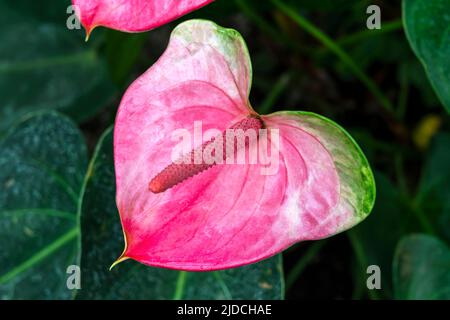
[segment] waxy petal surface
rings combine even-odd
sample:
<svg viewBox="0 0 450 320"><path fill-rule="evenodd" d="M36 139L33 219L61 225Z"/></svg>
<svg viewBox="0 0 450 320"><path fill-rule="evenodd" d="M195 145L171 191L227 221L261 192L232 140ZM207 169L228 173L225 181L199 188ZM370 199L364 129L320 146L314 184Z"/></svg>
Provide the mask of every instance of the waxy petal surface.
<svg viewBox="0 0 450 320"><path fill-rule="evenodd" d="M215 0L72 0L73 5L77 7L77 13L88 35L95 27L100 26L127 32L141 32L150 30L167 23L208 4Z"/></svg>
<svg viewBox="0 0 450 320"><path fill-rule="evenodd" d="M148 187L150 180L172 162L172 152L178 141L171 139L174 130L184 128L195 137L194 121L201 121L203 132L209 129L223 131L236 122L254 113L248 101L251 79L251 64L244 41L236 31L222 28L209 21L192 20L181 24L173 31L168 48L158 62L132 84L123 97L116 120L114 136L114 146L117 192L116 198L127 243L121 259L131 258L151 266L188 270L215 270L239 266L258 261L278 253L298 241L324 238L344 230L364 219L370 211L374 200L374 184L372 174L365 158L356 144L339 126L317 115L304 113L278 113L261 117L269 132L280 132L279 145L270 150L278 159L276 171L269 175L261 174L267 165L259 164L219 164L178 184L162 193L152 193ZM257 151L258 144L248 146L248 152ZM194 141L192 148L198 147L202 141Z"/></svg>

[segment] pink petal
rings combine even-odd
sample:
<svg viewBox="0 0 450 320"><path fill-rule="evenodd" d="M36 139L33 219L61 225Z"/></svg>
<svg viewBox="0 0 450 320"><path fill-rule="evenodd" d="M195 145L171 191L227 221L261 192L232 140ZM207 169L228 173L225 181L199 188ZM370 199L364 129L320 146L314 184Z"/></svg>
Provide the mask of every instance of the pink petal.
<svg viewBox="0 0 450 320"><path fill-rule="evenodd" d="M176 185L161 193L149 192L149 181L172 162L171 153L177 142L170 139L174 129L185 128L193 135L195 121L202 121L203 131L212 128L222 131L254 112L247 101L251 79L251 68L245 44L237 32L219 27L211 22L192 20L179 25L173 33L167 50L157 63L131 85L122 100L116 120L114 138L117 193L116 197L127 244L121 259L130 258L152 266L189 270L213 270L234 267L258 261L278 253L298 241L323 238L343 230L362 220L370 211L374 195L367 192L373 182L370 170L359 149L344 131L329 121L314 115L304 114L280 113L261 117L269 130L279 130L281 137L279 149L271 148L280 160L276 174L262 175L263 164L217 165ZM197 140L192 147L198 147L202 143ZM258 146L250 144L249 149L254 150ZM367 204L364 208L361 201Z"/></svg>
<svg viewBox="0 0 450 320"><path fill-rule="evenodd" d="M307 180L304 185L313 187L308 192L307 198L303 201L305 190L300 189L300 198L295 201L295 191L288 196L297 207L296 211L300 214L300 221L304 222L303 226L309 226L300 232L299 240L314 240L330 236L348 229L362 221L370 212L373 206L375 198L375 187L373 175L367 160L359 147L350 135L341 127L329 119L310 112L289 112L279 112L263 117L267 126L279 128L282 139L288 142L282 144L280 150L286 158L299 162L298 157L303 158L308 174ZM319 159L319 150L327 152L329 158L327 162L325 157ZM315 142L302 141L305 135L309 135ZM289 177L295 177L295 169L289 173ZM309 154L312 156L309 160L304 156ZM332 208L327 212L324 208ZM332 165L334 173L330 171ZM312 184L311 179L317 181Z"/></svg>
<svg viewBox="0 0 450 320"><path fill-rule="evenodd" d="M96 26L104 26L109 28L127 32L140 32L150 30L165 24L212 2L214 0L72 0L73 5L77 6L77 13L88 35Z"/></svg>

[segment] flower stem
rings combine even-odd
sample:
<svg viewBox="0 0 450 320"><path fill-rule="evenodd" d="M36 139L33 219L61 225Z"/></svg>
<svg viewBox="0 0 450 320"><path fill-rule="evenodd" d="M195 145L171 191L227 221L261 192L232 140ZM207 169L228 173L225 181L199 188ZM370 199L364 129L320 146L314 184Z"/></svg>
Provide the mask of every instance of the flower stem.
<svg viewBox="0 0 450 320"><path fill-rule="evenodd" d="M185 287L186 282L187 272L183 271L179 271L179 273L176 284L173 300L181 300L182 298Z"/></svg>

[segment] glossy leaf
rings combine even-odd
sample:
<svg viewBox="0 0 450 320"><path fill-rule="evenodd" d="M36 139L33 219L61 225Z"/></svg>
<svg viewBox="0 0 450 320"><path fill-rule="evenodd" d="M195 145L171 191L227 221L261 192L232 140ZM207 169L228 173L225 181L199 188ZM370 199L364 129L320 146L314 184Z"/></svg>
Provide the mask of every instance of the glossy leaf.
<svg viewBox="0 0 450 320"><path fill-rule="evenodd" d="M450 33L450 2L447 0L403 0L403 17L406 34L413 50L423 65L430 81L442 103L449 112L450 110L450 65L449 61L450 51L450 43L449 39Z"/></svg>
<svg viewBox="0 0 450 320"><path fill-rule="evenodd" d="M111 77L114 81L116 83L122 87L126 82L126 85L131 78L131 81L134 73L133 68L138 64L141 52L144 45L148 39L148 34L144 33L136 34L129 34L111 30L106 33L106 55L111 72ZM144 58L148 59L147 54Z"/></svg>
<svg viewBox="0 0 450 320"><path fill-rule="evenodd" d="M374 207L373 212L367 220L353 230L351 240L356 242L355 246L359 246L364 256L363 266L357 265L356 280L365 284L367 278L366 265L378 265L383 270L382 289L378 291L382 296L389 298L393 297L391 269L395 248L399 241L410 233L424 230L424 226L420 224L419 215L423 215L430 223L432 228L447 239L450 239L448 228L450 216L448 177L447 170L449 159L448 146L450 142L448 134L442 133L436 136L428 153L418 192L414 199L404 194L384 175L378 172L375 176L378 189L377 200Z"/></svg>
<svg viewBox="0 0 450 320"><path fill-rule="evenodd" d="M72 0L72 2L78 9L78 13L80 20L85 28L88 36L96 26L103 26L121 31L132 32L140 32L150 30L176 19L213 1L214 0L136 0L132 1L128 0Z"/></svg>
<svg viewBox="0 0 450 320"><path fill-rule="evenodd" d="M417 202L422 210L432 222L439 234L450 242L450 231L448 227L450 224L450 171L447 169L450 162L450 133L439 133L433 140L429 151L427 154L427 160L424 167L424 171L421 180L417 197Z"/></svg>
<svg viewBox="0 0 450 320"><path fill-rule="evenodd" d="M117 202L126 238L126 248L120 260L131 258L149 265L186 270L213 270L240 266L267 258L302 240L312 240L327 237L352 227L368 215L373 205L375 194L373 177L366 159L352 138L341 128L331 121L314 114L283 112L257 117L248 100L252 77L251 61L244 41L236 30L225 29L211 22L200 20L191 20L179 25L172 34L168 48L158 62L132 84L123 97L117 116L114 134ZM272 149L279 160L275 173L262 175L263 163L250 164L217 165L190 178L162 193L153 193L150 181L171 163L172 151L178 142L170 138L175 129L183 128L193 134L195 121L202 121L203 131L213 128L222 132L236 123L243 123L250 118L259 118L270 133L280 132L280 146ZM247 250L241 249L244 243Z"/></svg>
<svg viewBox="0 0 450 320"><path fill-rule="evenodd" d="M109 101L116 91L109 78L107 68L103 60L92 47L87 47L81 40L80 34L75 30L68 30L64 23L53 23L51 19L38 16L32 19L30 10L22 12L21 2L17 3L11 2L7 3L1 2L0 7L0 26L3 30L0 34L0 41L2 45L0 49L0 95L2 99L2 106L0 110L0 131L4 131L9 126L26 113L33 111L57 109L80 121L84 120L93 115ZM41 4L41 11L47 8ZM64 10L61 14L66 19Z"/></svg>
<svg viewBox="0 0 450 320"><path fill-rule="evenodd" d="M376 291L385 297L392 297L391 270L392 261L396 245L400 239L412 230L414 230L417 224L413 214L402 194L392 182L383 174L376 172L375 175L377 187L377 199L371 215L361 224L351 230L351 239L353 247L357 252L360 247L360 252L361 256L357 257L355 268L355 279L357 283L363 283L366 289L367 271L367 266L372 265L379 265L383 273L381 290Z"/></svg>
<svg viewBox="0 0 450 320"><path fill-rule="evenodd" d="M39 113L21 122L0 142L0 182L2 192L0 194L0 240L1 244L0 257L0 299L61 299L70 297L71 293L66 286L66 269L69 265L74 264L77 251L77 208L78 198L87 164L87 150L81 134L73 123L65 117L52 113Z"/></svg>
<svg viewBox="0 0 450 320"><path fill-rule="evenodd" d="M81 210L82 248L81 264L82 272L82 288L77 295L77 299L232 299L282 299L284 288L280 255L268 260L246 267L224 271L200 273L191 273L148 267L133 261L127 261L115 267L109 272L108 267L117 257L117 253L122 249L120 239L123 238L120 221L114 199L115 190L114 183L113 146L113 136L110 129L102 137L91 161L87 176Z"/></svg>
<svg viewBox="0 0 450 320"><path fill-rule="evenodd" d="M17 19L23 19L25 18L31 21L43 23L65 24L68 16L66 13L68 8L71 4L71 0L42 0L38 1L20 0L11 1L3 0L0 5L3 10L7 10L8 14L3 16L1 21L4 23L12 23Z"/></svg>
<svg viewBox="0 0 450 320"><path fill-rule="evenodd" d="M393 277L395 292L396 299L434 299L441 299L446 300L450 299L450 250L447 245L436 238L428 235L416 234L404 238L399 244L397 248L393 264Z"/></svg>

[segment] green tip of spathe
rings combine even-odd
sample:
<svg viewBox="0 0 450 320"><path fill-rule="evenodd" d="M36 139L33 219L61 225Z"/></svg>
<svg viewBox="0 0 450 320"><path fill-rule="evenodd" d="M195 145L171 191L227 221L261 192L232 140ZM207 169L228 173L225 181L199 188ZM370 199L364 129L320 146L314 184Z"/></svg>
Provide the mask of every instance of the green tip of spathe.
<svg viewBox="0 0 450 320"><path fill-rule="evenodd" d="M88 42L90 37L90 31L86 30L85 42Z"/></svg>

